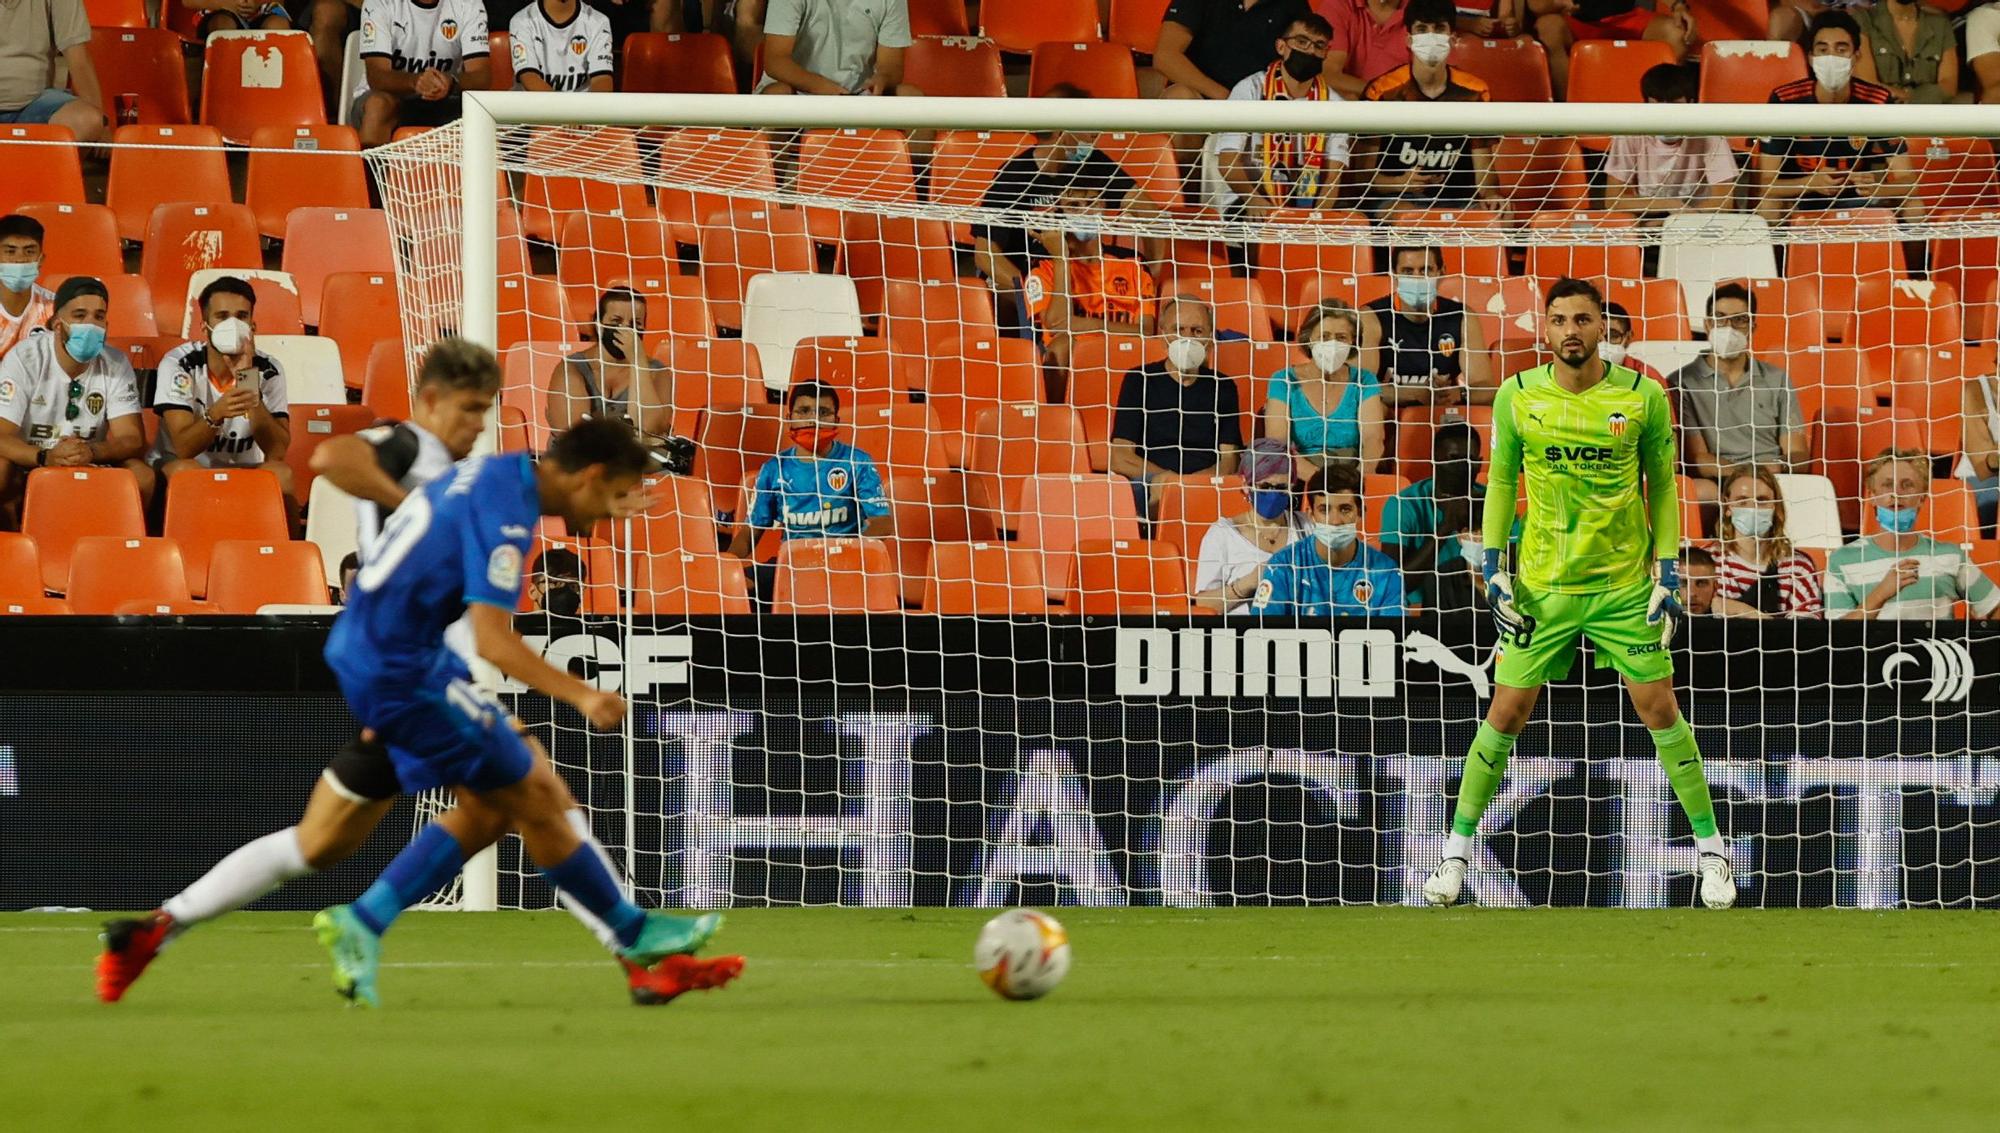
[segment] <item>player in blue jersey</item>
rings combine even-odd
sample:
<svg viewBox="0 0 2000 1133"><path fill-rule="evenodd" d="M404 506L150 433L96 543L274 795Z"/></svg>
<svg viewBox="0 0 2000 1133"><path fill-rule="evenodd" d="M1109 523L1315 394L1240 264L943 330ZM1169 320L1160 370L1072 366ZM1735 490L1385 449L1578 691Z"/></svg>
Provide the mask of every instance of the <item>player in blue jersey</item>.
<svg viewBox="0 0 2000 1133"><path fill-rule="evenodd" d="M1359 474L1350 462L1337 462L1316 473L1306 486L1301 510L1312 525L1312 537L1299 539L1276 553L1266 562L1251 607L1253 613L1351 617L1374 615L1398 616L1404 613L1403 583L1395 561L1358 538L1364 505Z"/></svg>
<svg viewBox="0 0 2000 1133"><path fill-rule="evenodd" d="M539 464L526 454L473 457L404 502L386 528L327 644L326 657L355 715L385 743L404 792L453 787L464 815L498 812L554 886L572 897L613 934L623 959L647 967L670 956L690 956L712 936L721 918L647 914L626 899L602 857L565 814L574 804L538 746L490 694L473 685L468 658L476 655L512 679L574 706L592 726L613 727L627 711L622 697L593 687L548 664L515 632L512 617L535 524L542 515L562 515L571 530L587 530L629 506L651 459L628 423L606 417L584 421L557 436ZM375 1006L380 939L402 909L446 883L483 844L464 845L443 820L426 827L357 902L323 911L314 921L320 939L333 955L336 987L355 1002Z"/></svg>
<svg viewBox="0 0 2000 1133"><path fill-rule="evenodd" d="M881 537L891 534L890 508L872 456L838 440L840 404L836 390L820 382L804 382L792 387L788 399L788 432L793 443L760 468L748 510L748 522L739 528L729 551L741 558L751 557L759 532L782 525L784 539L853 536Z"/></svg>

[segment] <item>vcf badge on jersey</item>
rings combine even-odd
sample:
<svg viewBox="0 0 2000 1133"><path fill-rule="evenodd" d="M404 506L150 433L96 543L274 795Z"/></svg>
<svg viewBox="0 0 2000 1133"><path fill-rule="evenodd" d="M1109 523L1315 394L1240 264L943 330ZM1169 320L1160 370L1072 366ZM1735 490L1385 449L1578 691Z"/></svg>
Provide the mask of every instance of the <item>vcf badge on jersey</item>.
<svg viewBox="0 0 2000 1133"><path fill-rule="evenodd" d="M1458 346L1455 336L1450 334L1444 334L1437 339L1437 350L1442 357L1450 358L1456 353Z"/></svg>
<svg viewBox="0 0 2000 1133"><path fill-rule="evenodd" d="M1357 603L1365 605L1371 600L1374 590L1374 586L1371 579L1364 575L1356 581L1353 587L1353 595Z"/></svg>
<svg viewBox="0 0 2000 1133"><path fill-rule="evenodd" d="M580 57L585 54L587 46L587 39L581 35L571 36L568 46L572 54Z"/></svg>
<svg viewBox="0 0 2000 1133"><path fill-rule="evenodd" d="M443 38L448 41L455 40L458 33L458 22L452 19L445 19L440 25L440 32Z"/></svg>
<svg viewBox="0 0 2000 1133"><path fill-rule="evenodd" d="M1626 433L1628 426L1628 418L1623 412L1612 412L1607 419L1607 429L1614 438L1622 438Z"/></svg>
<svg viewBox="0 0 2000 1133"><path fill-rule="evenodd" d="M843 492L849 484L849 470L844 466L836 466L829 469L827 473L827 484L829 490L836 493Z"/></svg>

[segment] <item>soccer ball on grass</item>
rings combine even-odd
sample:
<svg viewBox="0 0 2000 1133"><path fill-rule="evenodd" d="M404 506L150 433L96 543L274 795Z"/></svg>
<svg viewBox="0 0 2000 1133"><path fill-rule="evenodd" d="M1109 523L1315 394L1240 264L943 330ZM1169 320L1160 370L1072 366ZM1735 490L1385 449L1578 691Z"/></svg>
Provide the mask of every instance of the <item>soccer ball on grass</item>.
<svg viewBox="0 0 2000 1133"><path fill-rule="evenodd" d="M1070 966L1071 956L1067 933L1059 922L1042 912L1013 908L993 918L982 929L975 948L975 961L982 981L998 995L1011 1000L1031 1000L1046 995L1062 982Z"/></svg>

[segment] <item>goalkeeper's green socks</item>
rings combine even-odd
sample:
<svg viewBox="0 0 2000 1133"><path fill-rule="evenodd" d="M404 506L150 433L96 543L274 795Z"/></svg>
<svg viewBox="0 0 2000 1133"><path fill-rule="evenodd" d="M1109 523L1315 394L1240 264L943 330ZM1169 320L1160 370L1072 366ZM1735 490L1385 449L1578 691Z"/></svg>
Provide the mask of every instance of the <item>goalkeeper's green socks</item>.
<svg viewBox="0 0 2000 1133"><path fill-rule="evenodd" d="M1480 819L1498 790L1510 754L1518 735L1504 733L1482 722L1466 757L1451 833L1444 856L1470 859L1471 839L1476 836Z"/></svg>
<svg viewBox="0 0 2000 1133"><path fill-rule="evenodd" d="M1724 842L1718 831L1714 808L1699 749L1690 726L1684 717L1677 717L1674 723L1666 729L1649 730L1658 756L1674 792L1689 820L1700 852L1721 854L1725 852Z"/></svg>

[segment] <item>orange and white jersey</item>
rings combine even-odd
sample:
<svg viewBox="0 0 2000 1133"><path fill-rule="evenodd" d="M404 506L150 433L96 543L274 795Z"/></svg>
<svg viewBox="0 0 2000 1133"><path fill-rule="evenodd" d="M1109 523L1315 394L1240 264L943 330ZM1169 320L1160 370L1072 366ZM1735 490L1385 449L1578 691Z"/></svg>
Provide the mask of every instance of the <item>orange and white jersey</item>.
<svg viewBox="0 0 2000 1133"><path fill-rule="evenodd" d="M54 309L54 293L36 284L30 288L27 306L18 318L10 314L4 307L0 307L0 358L4 356L24 339L32 331L46 324Z"/></svg>

